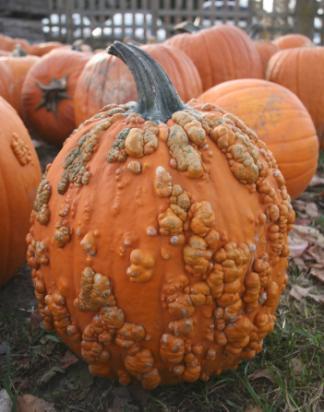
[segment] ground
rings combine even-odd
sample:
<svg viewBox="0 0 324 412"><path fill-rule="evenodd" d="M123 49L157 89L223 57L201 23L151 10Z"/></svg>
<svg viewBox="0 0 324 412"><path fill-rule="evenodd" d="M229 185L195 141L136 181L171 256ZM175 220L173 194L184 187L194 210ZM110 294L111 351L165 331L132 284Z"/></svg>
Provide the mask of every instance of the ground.
<svg viewBox="0 0 324 412"><path fill-rule="evenodd" d="M115 382L90 376L85 363L75 357L56 336L42 329L34 298L29 269L25 265L18 273L0 292L0 386L8 392L14 404L14 410L31 411L23 408L24 394L31 394L54 405L57 412L160 411L243 411L247 412L272 411L324 411L324 390L324 347L323 284L319 277L311 276L309 259L301 265L303 255L289 262L289 284L281 300L275 330L265 339L264 350L254 360L242 363L237 370L228 372L205 383L186 384L159 388L149 393L134 385L124 387ZM318 233L324 233L324 184L319 184L310 188L297 202L296 207L301 210L297 224L306 225L318 229ZM41 144L37 147L43 166L55 155L55 150ZM318 176L324 177L324 158L319 163ZM311 213L307 214L304 205L315 203ZM52 411L49 404L46 409L39 407L32 412ZM301 291L305 291L305 296L300 296Z"/></svg>

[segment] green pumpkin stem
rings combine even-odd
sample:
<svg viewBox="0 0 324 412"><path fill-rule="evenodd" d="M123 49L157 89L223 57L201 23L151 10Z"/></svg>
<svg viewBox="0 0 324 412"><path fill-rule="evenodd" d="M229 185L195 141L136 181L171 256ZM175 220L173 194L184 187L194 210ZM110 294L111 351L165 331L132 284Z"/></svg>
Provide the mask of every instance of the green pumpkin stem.
<svg viewBox="0 0 324 412"><path fill-rule="evenodd" d="M174 87L166 74L159 64L155 61L146 53L141 49L135 46L116 41L108 48L108 53L121 59L127 65L133 76L137 87L138 99L136 110L139 113L146 119L159 122L165 122L170 119L173 113L183 109L184 105Z"/></svg>

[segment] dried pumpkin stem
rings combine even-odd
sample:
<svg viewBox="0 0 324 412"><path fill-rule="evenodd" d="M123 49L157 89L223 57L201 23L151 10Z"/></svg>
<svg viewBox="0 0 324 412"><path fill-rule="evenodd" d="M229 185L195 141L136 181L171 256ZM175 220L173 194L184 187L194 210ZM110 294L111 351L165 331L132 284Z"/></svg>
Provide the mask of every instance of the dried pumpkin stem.
<svg viewBox="0 0 324 412"><path fill-rule="evenodd" d="M38 87L42 90L42 96L41 100L36 107L36 110L44 108L49 112L56 113L58 104L61 100L70 99L70 97L67 92L67 77L63 77L59 79L53 79L50 83L46 84L40 83L42 82L37 82Z"/></svg>
<svg viewBox="0 0 324 412"><path fill-rule="evenodd" d="M166 122L171 117L174 112L184 109L184 105L168 77L160 65L156 62L146 53L141 49L135 46L116 41L107 49L109 53L121 59L128 67L132 73L137 87L138 99L136 110L139 113L146 119L161 122Z"/></svg>

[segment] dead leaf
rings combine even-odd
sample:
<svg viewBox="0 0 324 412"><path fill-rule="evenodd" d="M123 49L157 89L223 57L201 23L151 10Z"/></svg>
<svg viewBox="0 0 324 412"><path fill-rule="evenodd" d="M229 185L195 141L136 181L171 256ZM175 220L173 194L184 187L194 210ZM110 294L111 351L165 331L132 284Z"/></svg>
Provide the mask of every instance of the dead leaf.
<svg viewBox="0 0 324 412"><path fill-rule="evenodd" d="M8 393L5 389L1 389L0 392L0 411L3 412L11 412L13 404L10 397Z"/></svg>
<svg viewBox="0 0 324 412"><path fill-rule="evenodd" d="M268 380L272 383L274 383L273 376L273 375L269 369L260 369L253 372L253 373L249 375L249 379L254 380L263 378Z"/></svg>
<svg viewBox="0 0 324 412"><path fill-rule="evenodd" d="M65 369L66 369L72 365L78 362L79 359L71 352L67 350L61 359L60 363L62 368Z"/></svg>
<svg viewBox="0 0 324 412"><path fill-rule="evenodd" d="M324 185L324 178L317 175L315 175L312 179L310 183L309 182L309 186L319 186Z"/></svg>
<svg viewBox="0 0 324 412"><path fill-rule="evenodd" d="M42 385L47 383L55 376L59 373L65 373L65 370L57 366L54 366L49 370L44 373L41 377L38 382L38 385Z"/></svg>
<svg viewBox="0 0 324 412"><path fill-rule="evenodd" d="M26 395L19 396L17 399L17 412L56 412L56 410L53 404L29 394L24 394Z"/></svg>
<svg viewBox="0 0 324 412"><path fill-rule="evenodd" d="M301 301L305 298L309 298L317 302L317 303L321 303L324 304L324 295L320 294L315 294L312 292L314 288L310 287L304 287L297 285L293 285L289 293L292 297L299 301Z"/></svg>
<svg viewBox="0 0 324 412"><path fill-rule="evenodd" d="M312 202L308 202L306 206L305 211L310 218L314 219L318 217L319 215L318 208L316 204L317 203Z"/></svg>
<svg viewBox="0 0 324 412"><path fill-rule="evenodd" d="M314 268L314 266L311 270L310 274L318 279L322 282L324 282L324 267L320 268Z"/></svg>

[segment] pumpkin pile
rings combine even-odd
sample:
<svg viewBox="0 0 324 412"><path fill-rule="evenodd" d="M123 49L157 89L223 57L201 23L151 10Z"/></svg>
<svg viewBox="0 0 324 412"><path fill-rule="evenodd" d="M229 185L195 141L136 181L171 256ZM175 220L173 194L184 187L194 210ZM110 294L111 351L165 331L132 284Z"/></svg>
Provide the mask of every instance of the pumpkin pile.
<svg viewBox="0 0 324 412"><path fill-rule="evenodd" d="M26 254L44 327L57 333L66 344L87 363L91 374L119 379L122 385L138 380L145 389L151 390L162 384L206 380L261 352L264 338L274 327L279 298L287 282L286 272L289 252L287 238L295 217L290 200L304 191L316 171L320 138L324 142L323 76L321 71L324 48L314 46L309 38L297 34L282 36L272 41L254 41L239 28L227 24L177 35L160 44L136 45L113 42L108 51L93 50L80 40L69 46L58 42L32 43L0 34L0 117L2 121L0 164L0 285L4 284L24 261ZM62 147L52 164L48 164L41 180L39 162L25 124L34 138Z"/></svg>

